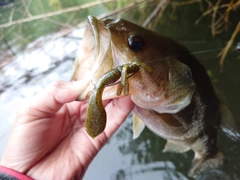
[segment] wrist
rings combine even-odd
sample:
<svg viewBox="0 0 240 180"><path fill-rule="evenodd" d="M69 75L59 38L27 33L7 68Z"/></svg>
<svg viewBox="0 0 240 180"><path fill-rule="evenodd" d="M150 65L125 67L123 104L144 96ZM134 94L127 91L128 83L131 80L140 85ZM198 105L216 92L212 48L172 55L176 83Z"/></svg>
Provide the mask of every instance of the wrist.
<svg viewBox="0 0 240 180"><path fill-rule="evenodd" d="M15 170L4 166L0 165L0 180L2 176L3 180L4 178L20 180L33 180L32 178Z"/></svg>

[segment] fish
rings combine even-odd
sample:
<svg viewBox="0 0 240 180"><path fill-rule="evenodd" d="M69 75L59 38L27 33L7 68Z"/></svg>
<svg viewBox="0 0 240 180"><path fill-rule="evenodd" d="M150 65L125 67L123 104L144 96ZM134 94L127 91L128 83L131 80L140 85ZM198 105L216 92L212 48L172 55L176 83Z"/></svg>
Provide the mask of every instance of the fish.
<svg viewBox="0 0 240 180"><path fill-rule="evenodd" d="M194 151L195 155L188 175L194 178L208 168L217 168L223 165L225 158L217 146L217 133L222 124L224 125L223 130L235 137L238 135L231 132L233 126L239 126L231 113L226 106L222 104L216 95L213 86L204 66L196 59L188 49L176 41L169 37L142 27L124 19L116 18L114 19L108 18L100 20L93 16L88 16L86 29L83 37L82 44L78 52L75 62L71 80L75 81L79 80L83 80L84 91L80 92L78 100L88 100L89 104L87 110L85 123L86 131L94 138L103 132L106 124L106 113L102 104L103 100L115 98L119 96L129 95L136 106L133 111L133 137L138 137L146 125L153 133L167 140L165 147L163 152L176 152L183 153L190 150Z"/></svg>

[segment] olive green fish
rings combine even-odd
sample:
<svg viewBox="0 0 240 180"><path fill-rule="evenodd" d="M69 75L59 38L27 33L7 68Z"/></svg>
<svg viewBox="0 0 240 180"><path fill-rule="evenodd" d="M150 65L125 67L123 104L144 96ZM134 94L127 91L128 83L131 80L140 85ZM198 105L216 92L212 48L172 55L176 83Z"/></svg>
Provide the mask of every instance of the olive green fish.
<svg viewBox="0 0 240 180"><path fill-rule="evenodd" d="M167 140L166 146L163 151L185 152L191 149L196 153L188 176L194 177L206 169L220 167L224 161L224 157L217 147L217 131L222 123L224 126L224 130L230 134L233 126L237 126L230 112L225 106L221 104L214 91L213 87L204 67L199 62L186 48L170 38L149 30L125 20L121 19L111 19L99 20L91 15L87 19L88 24L85 32L84 37L75 62L72 80L81 80L85 88L78 98L80 100L89 99L89 104L87 112L85 125L86 129L90 136L95 137L100 134L104 130L106 123L106 116L104 108L101 101L105 99L110 99L120 95L130 95L135 104L134 115L134 122L133 129L135 138L140 134L145 125L152 131ZM120 85L113 83L121 79Z"/></svg>

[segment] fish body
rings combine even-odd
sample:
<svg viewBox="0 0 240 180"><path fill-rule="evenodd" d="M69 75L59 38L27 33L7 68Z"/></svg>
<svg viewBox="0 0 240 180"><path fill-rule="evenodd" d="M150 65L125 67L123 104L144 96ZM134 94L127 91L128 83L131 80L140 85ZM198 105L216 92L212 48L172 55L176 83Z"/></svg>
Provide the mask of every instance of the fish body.
<svg viewBox="0 0 240 180"><path fill-rule="evenodd" d="M189 174L192 178L208 168L216 168L222 165L224 161L224 157L217 147L217 131L221 123L226 116L222 113L225 108L220 102L215 93L213 87L204 67L199 62L186 48L167 36L162 35L122 19L111 19L99 20L94 17L90 16L87 18L88 24L80 50L75 62L75 66L72 80L84 80L86 89L79 97L79 99L88 99L92 94L96 95L94 86L100 78L119 66L130 63L137 62L144 63L151 68L151 72L142 68L131 77L128 78L129 88L129 93L135 105L134 114L136 124L144 124L153 132L167 140L164 152L170 151L181 152L185 152L191 149L196 153ZM116 97L116 92L117 86L104 87L105 89L101 89L101 97L94 97L93 99L101 98L108 99ZM98 105L91 100L91 108ZM90 117L101 117L101 112ZM140 134L141 130L136 133Z"/></svg>

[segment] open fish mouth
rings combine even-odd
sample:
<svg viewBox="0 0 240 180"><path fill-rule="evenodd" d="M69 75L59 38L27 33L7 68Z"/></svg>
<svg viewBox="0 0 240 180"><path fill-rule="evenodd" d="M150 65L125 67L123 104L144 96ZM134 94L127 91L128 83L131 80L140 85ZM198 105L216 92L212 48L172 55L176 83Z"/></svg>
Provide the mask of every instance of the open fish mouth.
<svg viewBox="0 0 240 180"><path fill-rule="evenodd" d="M112 34L111 30L116 28L115 27L116 20L111 19L99 20L95 17L91 16L87 16L87 23L82 42L77 55L72 76L72 80L79 80L83 81L84 90L79 97L78 100L85 100L89 98L96 82L101 78L103 74L120 65L129 63L122 61L122 56L117 55L118 49L112 44ZM114 90L112 90L110 94L108 92L107 99L115 96ZM109 86L107 89L111 89Z"/></svg>
<svg viewBox="0 0 240 180"><path fill-rule="evenodd" d="M91 43L94 42L93 45L94 43L95 48L94 48L95 58L96 58L99 53L100 44L99 33L98 27L97 23L98 25L98 20L97 18L92 16L88 16L87 19L87 26L88 26L86 31L88 31L88 27L89 28L90 36L86 37Z"/></svg>
<svg viewBox="0 0 240 180"><path fill-rule="evenodd" d="M92 66L92 70L93 74L92 75L92 80L94 84L104 73L105 73L113 68L113 60L111 46L111 33L104 23L104 21L99 21L96 17L90 16L88 16L87 20L88 26L86 31L90 31L90 33L86 40L93 44L92 54L94 55L93 63Z"/></svg>
<svg viewBox="0 0 240 180"><path fill-rule="evenodd" d="M80 48L79 49L76 58L72 75L71 80L75 81L77 80L81 80L83 85L83 89L84 89L78 99L79 100L86 100L90 97L92 89L94 88L94 85L100 76L95 74L97 73L95 72L99 72L100 66L98 69L98 66L102 64L96 63L99 58L100 45L99 30L98 26L99 22L95 17L91 16L87 17L87 22Z"/></svg>

